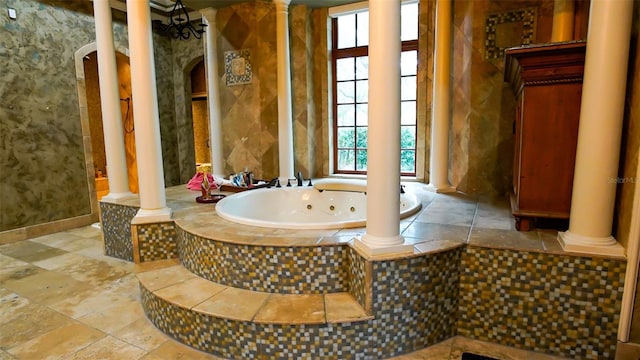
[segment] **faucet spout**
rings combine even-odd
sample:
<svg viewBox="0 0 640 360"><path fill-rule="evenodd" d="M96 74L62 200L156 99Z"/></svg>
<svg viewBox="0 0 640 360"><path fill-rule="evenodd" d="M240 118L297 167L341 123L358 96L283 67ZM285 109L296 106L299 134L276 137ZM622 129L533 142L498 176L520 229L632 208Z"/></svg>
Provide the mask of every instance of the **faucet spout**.
<svg viewBox="0 0 640 360"><path fill-rule="evenodd" d="M297 182L297 186L301 187L302 185L303 187L303 181L304 179L301 171L298 171L297 175L296 176Z"/></svg>

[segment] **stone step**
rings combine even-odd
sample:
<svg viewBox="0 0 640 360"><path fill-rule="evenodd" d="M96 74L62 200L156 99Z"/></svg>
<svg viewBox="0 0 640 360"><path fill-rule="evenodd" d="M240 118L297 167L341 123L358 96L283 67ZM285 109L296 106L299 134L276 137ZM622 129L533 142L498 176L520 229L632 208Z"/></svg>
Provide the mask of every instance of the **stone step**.
<svg viewBox="0 0 640 360"><path fill-rule="evenodd" d="M187 270L175 260L147 263L139 267L137 275L141 287L164 303L209 316L217 318L266 324L289 324L293 325L312 324L346 323L364 321L373 319L350 293L344 292L321 294L282 294L254 291L227 286L204 279Z"/></svg>

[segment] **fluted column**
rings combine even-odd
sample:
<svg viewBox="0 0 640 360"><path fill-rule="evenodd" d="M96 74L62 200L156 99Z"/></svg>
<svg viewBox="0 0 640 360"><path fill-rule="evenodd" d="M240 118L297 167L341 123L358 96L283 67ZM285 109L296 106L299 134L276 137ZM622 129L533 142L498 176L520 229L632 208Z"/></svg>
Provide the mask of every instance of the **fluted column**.
<svg viewBox="0 0 640 360"><path fill-rule="evenodd" d="M207 25L204 38L205 46L205 66L207 81L207 92L209 119L212 168L212 173L219 177L224 177L224 162L222 138L222 132L220 106L219 84L216 36L216 10L212 8L201 10L203 23Z"/></svg>
<svg viewBox="0 0 640 360"><path fill-rule="evenodd" d="M112 19L111 8L108 0L93 0L95 22L101 108L109 189L109 194L103 197L101 201L112 201L133 196L129 188L121 110L119 96L119 90L117 68L112 28Z"/></svg>
<svg viewBox="0 0 640 360"><path fill-rule="evenodd" d="M558 42L569 41L574 39L575 0L554 0L554 6L551 41L554 42Z"/></svg>
<svg viewBox="0 0 640 360"><path fill-rule="evenodd" d="M286 179L294 178L293 132L292 112L291 77L291 72L289 42L289 34L288 7L291 0L273 0L276 6L277 36L277 80L278 102L278 130L279 152L279 176L282 182L286 183Z"/></svg>
<svg viewBox="0 0 640 360"><path fill-rule="evenodd" d="M369 49L368 136L367 151L368 155L367 168L367 214L366 231L361 240L356 240L353 245L370 255L395 252L408 252L413 250L413 245L404 245L404 238L399 234L400 152L400 60L401 50L400 27L400 1L378 0L369 0Z"/></svg>
<svg viewBox="0 0 640 360"><path fill-rule="evenodd" d="M130 64L132 81L132 96L135 102L134 111L134 116L137 165L138 169L140 209L131 223L145 223L167 221L171 219L171 209L166 206L165 188L162 158L154 58L151 28L151 22L149 2L140 0L129 0L127 4L127 10L130 56Z"/></svg>
<svg viewBox="0 0 640 360"><path fill-rule="evenodd" d="M569 230L559 234L559 239L565 250L597 254L624 255L624 248L611 236L616 191L627 72L633 4L633 0L593 0L591 4L585 63L577 148L571 206Z"/></svg>
<svg viewBox="0 0 640 360"><path fill-rule="evenodd" d="M435 51L434 58L433 103L431 127L431 142L429 180L428 189L440 193L455 192L455 187L451 186L448 179L449 143L450 100L451 46L451 20L452 9L451 0L437 0L436 7Z"/></svg>

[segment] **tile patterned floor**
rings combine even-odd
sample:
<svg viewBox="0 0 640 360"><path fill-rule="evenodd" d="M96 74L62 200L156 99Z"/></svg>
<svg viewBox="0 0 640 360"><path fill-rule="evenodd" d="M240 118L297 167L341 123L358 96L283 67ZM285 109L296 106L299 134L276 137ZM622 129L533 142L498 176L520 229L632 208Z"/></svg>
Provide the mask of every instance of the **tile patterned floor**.
<svg viewBox="0 0 640 360"><path fill-rule="evenodd" d="M140 305L138 282L135 276L140 266L103 255L103 245L99 229L89 226L0 246L0 360L5 359L219 359L178 343L155 328L145 317ZM464 237L458 227L465 227L471 243L484 243L488 237L501 239L503 247L517 244L557 252L554 233L540 230L524 234L513 232L512 220L502 204L483 203L470 205L467 201L460 201L454 212L456 216L444 215L445 204L432 203L433 216L419 220L423 213L416 215L415 221L408 228L414 235L422 237L444 231L450 236L457 234ZM406 360L428 359L437 360L456 360L461 358L462 352L467 351L500 359L555 359L559 358L476 341L461 337L455 337L426 349L394 358ZM639 359L640 351L634 348L623 353L619 351L617 360ZM469 228L471 222L480 222L483 226ZM443 215L438 217L438 210L443 210Z"/></svg>

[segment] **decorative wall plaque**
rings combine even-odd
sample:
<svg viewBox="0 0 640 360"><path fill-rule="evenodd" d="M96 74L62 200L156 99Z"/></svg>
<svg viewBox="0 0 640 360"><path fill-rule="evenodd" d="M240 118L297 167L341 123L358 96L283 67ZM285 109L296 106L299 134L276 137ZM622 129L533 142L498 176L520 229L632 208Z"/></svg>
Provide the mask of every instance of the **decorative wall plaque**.
<svg viewBox="0 0 640 360"><path fill-rule="evenodd" d="M229 86L245 84L248 84L252 82L252 72L250 54L249 49L245 49L241 50L227 51L224 54L225 69L226 85Z"/></svg>
<svg viewBox="0 0 640 360"><path fill-rule="evenodd" d="M532 44L535 40L535 35L537 15L536 8L529 8L525 9L515 10L494 14L487 15L485 31L486 36L485 45L485 60L500 59L504 56L504 50L511 47Z"/></svg>

